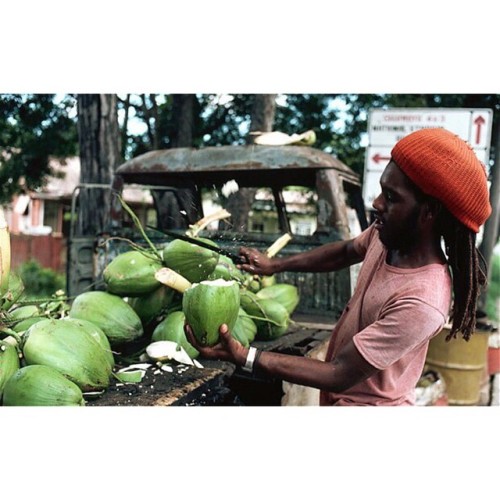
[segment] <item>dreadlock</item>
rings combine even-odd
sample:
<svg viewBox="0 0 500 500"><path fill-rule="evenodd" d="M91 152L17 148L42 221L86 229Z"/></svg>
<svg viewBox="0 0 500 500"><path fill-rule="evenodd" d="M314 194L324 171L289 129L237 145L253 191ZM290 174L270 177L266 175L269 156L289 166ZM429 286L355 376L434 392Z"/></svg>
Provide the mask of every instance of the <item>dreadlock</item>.
<svg viewBox="0 0 500 500"><path fill-rule="evenodd" d="M477 300L482 288L487 282L486 261L476 247L476 234L465 226L444 209L442 215L441 233L444 239L445 249L452 275L453 289L453 304L451 317L452 325L450 332L446 337L447 341L456 337L458 332L462 332L462 337L468 342L475 328Z"/></svg>
<svg viewBox="0 0 500 500"><path fill-rule="evenodd" d="M453 303L451 315L452 325L450 332L446 337L447 341L457 337L457 333L461 332L464 339L469 340L475 328L477 300L482 288L486 283L487 276L485 259L476 247L476 233L469 229L455 217L435 198L426 194L405 175L408 188L412 190L417 200L421 203L426 202L437 207L438 219L437 228L444 240L446 254L448 258L448 264L451 270L453 287Z"/></svg>

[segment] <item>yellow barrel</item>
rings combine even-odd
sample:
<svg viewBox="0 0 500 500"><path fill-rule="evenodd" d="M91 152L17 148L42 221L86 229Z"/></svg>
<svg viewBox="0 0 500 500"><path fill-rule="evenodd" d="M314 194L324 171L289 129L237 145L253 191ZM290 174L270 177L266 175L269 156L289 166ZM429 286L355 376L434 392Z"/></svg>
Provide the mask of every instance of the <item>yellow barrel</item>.
<svg viewBox="0 0 500 500"><path fill-rule="evenodd" d="M451 330L446 325L441 332L435 337L430 342L426 360L426 369L431 369L439 372L445 383L449 405L476 405L480 399L487 363L488 342L489 334L481 331L475 331L468 342L459 337L446 342L445 339Z"/></svg>

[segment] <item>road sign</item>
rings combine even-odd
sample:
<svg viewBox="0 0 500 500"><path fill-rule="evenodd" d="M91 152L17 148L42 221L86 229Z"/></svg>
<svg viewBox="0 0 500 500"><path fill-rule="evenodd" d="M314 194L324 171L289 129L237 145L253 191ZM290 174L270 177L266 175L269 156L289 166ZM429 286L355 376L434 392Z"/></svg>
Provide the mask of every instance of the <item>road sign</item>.
<svg viewBox="0 0 500 500"><path fill-rule="evenodd" d="M390 159L390 153L393 147L399 140L412 132L425 128L444 128L454 133L469 143L480 160L489 172L489 151L491 139L491 131L493 114L491 109L435 108L394 108L392 109L375 109L370 111L368 122L368 139L369 143L366 149L363 194L366 209L372 209L372 202L380 191L379 180L382 172Z"/></svg>

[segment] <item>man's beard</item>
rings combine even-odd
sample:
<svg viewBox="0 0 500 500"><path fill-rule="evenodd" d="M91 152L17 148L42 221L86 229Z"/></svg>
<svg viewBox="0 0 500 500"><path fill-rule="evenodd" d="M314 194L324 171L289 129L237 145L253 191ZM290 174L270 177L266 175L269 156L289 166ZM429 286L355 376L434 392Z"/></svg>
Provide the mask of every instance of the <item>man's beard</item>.
<svg viewBox="0 0 500 500"><path fill-rule="evenodd" d="M420 207L416 206L412 212L407 216L405 220L400 223L395 227L388 228L387 223L384 225L379 233L380 240L388 250L397 250L404 253L411 249L418 239L417 225L420 212Z"/></svg>

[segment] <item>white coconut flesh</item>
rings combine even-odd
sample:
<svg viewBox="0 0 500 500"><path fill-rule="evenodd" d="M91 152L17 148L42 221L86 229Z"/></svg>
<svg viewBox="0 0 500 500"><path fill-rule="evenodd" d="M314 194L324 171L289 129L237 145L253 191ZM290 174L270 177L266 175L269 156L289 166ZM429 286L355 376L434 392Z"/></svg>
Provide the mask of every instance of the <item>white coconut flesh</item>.
<svg viewBox="0 0 500 500"><path fill-rule="evenodd" d="M237 282L233 280L228 281L221 278L217 278L219 279L211 280L205 280L198 283L194 283L191 285L191 289L201 284L210 286L221 287L227 287L231 286Z"/></svg>

